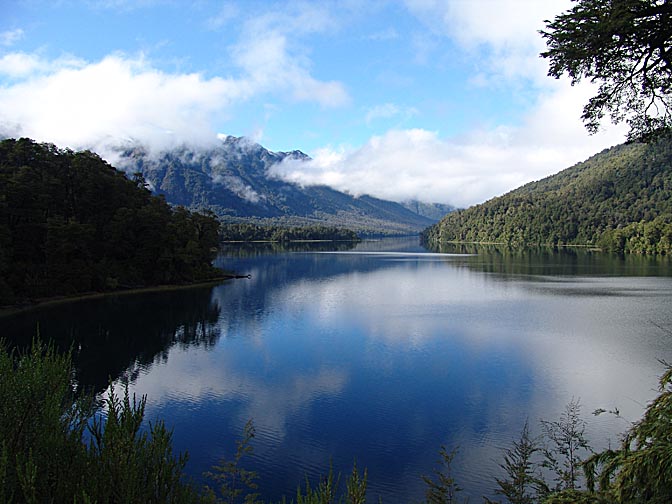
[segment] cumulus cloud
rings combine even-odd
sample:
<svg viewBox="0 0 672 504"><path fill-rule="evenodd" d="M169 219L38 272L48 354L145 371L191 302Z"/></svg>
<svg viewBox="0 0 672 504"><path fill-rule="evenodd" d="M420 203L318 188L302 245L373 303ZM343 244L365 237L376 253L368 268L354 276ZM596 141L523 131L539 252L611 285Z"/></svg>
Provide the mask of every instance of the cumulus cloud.
<svg viewBox="0 0 672 504"><path fill-rule="evenodd" d="M135 139L144 141L155 147L165 147L177 140L198 142L205 138L214 138L210 122L212 114L221 110L235 100L245 99L250 92L243 82L220 78L207 79L199 74L168 74L155 69L141 57L131 58L120 54L108 56L98 62L55 65L49 62L45 64L33 55L10 55L4 57L0 69L8 76L27 74L26 78L0 89L0 106L4 128L9 129L12 124L21 126L17 133L39 140L77 147L104 147L106 142L118 142L124 139Z"/></svg>
<svg viewBox="0 0 672 504"><path fill-rule="evenodd" d="M165 148L177 143L199 143L214 140L213 119L225 117L230 106L264 93L283 92L293 100L314 101L324 105L340 105L348 99L340 83L322 82L312 77L308 71L293 61L286 50L285 41L271 35L235 49L234 54L243 71L239 78L206 77L198 73L169 73L159 70L141 56L133 57L122 54L109 55L97 62L85 62L71 57L50 61L35 54L9 53L0 58L0 77L10 81L0 89L0 129L39 140L80 148L89 147L104 149L105 143L128 139L140 140L155 148Z"/></svg>
<svg viewBox="0 0 672 504"><path fill-rule="evenodd" d="M459 137L444 139L436 132L419 129L391 130L382 135L372 137L365 145L355 148L342 147L318 149L310 161L288 160L274 167L274 174L305 185L326 184L356 195L368 194L401 202L410 198L465 207L504 193L525 183L548 176L585 159L605 147L622 142L624 128L611 127L599 135L589 137L577 119L585 93L568 85L559 85L557 90L540 97L520 127L501 126L488 130L474 131Z"/></svg>
<svg viewBox="0 0 672 504"><path fill-rule="evenodd" d="M65 55L51 61L46 59L37 53L13 52L2 55L0 58L0 77L4 77L15 80L44 75L67 69L75 69L83 67L86 63L82 60L70 55Z"/></svg>
<svg viewBox="0 0 672 504"><path fill-rule="evenodd" d="M435 36L449 37L463 49L480 55L479 62L485 61L488 73L495 74L498 78L505 77L509 79L524 77L539 82L545 77L545 62L537 56L544 48L544 43L537 31L544 28L544 20L550 19L571 6L571 0L546 0L542 2L537 0L460 1L454 0L405 0L404 2L409 11L424 23ZM483 80L486 74L480 74L479 79ZM489 83L496 83L498 79L492 79Z"/></svg>
<svg viewBox="0 0 672 504"><path fill-rule="evenodd" d="M0 56L0 132L10 135L21 135L76 148L93 148L106 154L107 145L126 140L146 143L152 149L163 149L182 143L197 144L208 143L216 139L214 121L225 121L233 106L262 95L270 95L294 102L310 102L329 107L341 106L349 101L348 93L340 82L319 80L310 73L310 60L290 43L289 32L308 33L329 29L330 17L321 9L308 5L293 13L269 13L248 19L244 24L238 42L228 48L231 58L238 71L238 75L206 77L203 73L179 73L160 70L141 54L136 56L120 53L110 54L98 61L85 61L69 56L49 60L38 53L10 52ZM225 12L211 24L213 29L220 25Z"/></svg>
<svg viewBox="0 0 672 504"><path fill-rule="evenodd" d="M244 34L240 41L232 47L232 55L236 64L247 72L251 84L264 89L285 90L294 101L313 101L327 107L337 107L349 103L350 98L342 83L335 81L320 81L311 76L309 69L310 62L301 52L298 46L290 40L303 35L335 29L336 21L329 11L317 5L301 4L300 8L295 8L289 11L271 11L261 16L252 18L245 23Z"/></svg>

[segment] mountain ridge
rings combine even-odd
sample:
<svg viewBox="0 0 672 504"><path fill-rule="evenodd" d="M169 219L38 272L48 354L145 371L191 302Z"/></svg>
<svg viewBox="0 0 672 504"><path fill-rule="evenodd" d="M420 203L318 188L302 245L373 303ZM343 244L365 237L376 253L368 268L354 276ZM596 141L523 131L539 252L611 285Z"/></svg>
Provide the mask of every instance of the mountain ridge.
<svg viewBox="0 0 672 504"><path fill-rule="evenodd" d="M142 145L121 149L118 165L128 173L140 172L153 192L163 195L169 203L197 210L210 210L225 222L251 221L266 224L293 225L311 225L320 224L350 228L363 233L384 234L400 234L417 233L436 222L451 206L416 202L397 203L366 195L354 196L323 185L304 186L284 180L270 172L271 166L289 159L310 160L309 156L298 150L287 152L272 152L246 138L229 136L210 149L197 149L184 146L150 155Z"/></svg>

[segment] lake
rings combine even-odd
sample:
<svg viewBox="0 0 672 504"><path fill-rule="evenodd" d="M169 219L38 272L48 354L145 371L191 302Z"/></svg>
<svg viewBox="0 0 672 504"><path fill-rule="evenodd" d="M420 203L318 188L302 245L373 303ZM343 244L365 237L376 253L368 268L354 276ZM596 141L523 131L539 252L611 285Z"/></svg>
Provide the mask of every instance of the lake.
<svg viewBox="0 0 672 504"><path fill-rule="evenodd" d="M492 496L504 449L517 437L527 419L534 434L540 434L540 419L555 420L572 399L580 400L589 438L597 449L617 443L620 435L656 394L657 379L664 369L657 359L672 361L672 264L668 260L637 257L616 258L583 250L509 252L491 247L459 247L431 254L411 238L368 241L352 246L315 245L307 250L284 250L276 246L228 246L218 258L218 265L251 276L213 286L152 293L118 295L54 305L0 319L0 335L23 345L37 333L73 349L78 382L103 394L111 377L118 391L127 383L132 394L147 394L146 420L163 418L174 431L175 449L191 454L187 469L196 480L223 456L232 457L246 421L252 418L257 433L247 468L259 471L261 496L269 500L292 495L307 476L313 483L332 466L346 476L354 463L369 470L369 502L418 502L426 489L420 475L431 475L441 446L459 449L452 468L465 496L478 503L482 495ZM590 414L596 408L618 408L622 417Z"/></svg>

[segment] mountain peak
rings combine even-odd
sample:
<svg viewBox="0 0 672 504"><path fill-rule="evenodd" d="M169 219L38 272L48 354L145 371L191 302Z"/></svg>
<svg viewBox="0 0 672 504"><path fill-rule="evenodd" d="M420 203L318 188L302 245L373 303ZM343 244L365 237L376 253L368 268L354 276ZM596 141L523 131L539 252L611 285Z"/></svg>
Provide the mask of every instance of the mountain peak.
<svg viewBox="0 0 672 504"><path fill-rule="evenodd" d="M199 210L211 210L223 220L237 220L250 219L285 225L312 225L319 224L350 228L366 232L397 234L415 233L439 220L399 204L370 197L358 198L325 186L302 186L271 175L270 168L286 159L310 160L309 156L299 150L284 152L272 152L248 138L219 135L220 142L211 149L182 147L152 155L140 148L125 150L121 162L128 173L141 171L154 192L164 195L168 202Z"/></svg>

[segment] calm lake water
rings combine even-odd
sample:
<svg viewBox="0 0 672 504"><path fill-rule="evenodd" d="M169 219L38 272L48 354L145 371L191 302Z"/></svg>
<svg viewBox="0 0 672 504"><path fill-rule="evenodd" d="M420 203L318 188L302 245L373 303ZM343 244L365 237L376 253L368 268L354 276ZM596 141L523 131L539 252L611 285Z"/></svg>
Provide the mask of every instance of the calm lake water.
<svg viewBox="0 0 672 504"><path fill-rule="evenodd" d="M110 377L119 389L127 382L132 393L147 395L147 420L162 418L174 429L175 448L190 453L188 472L196 479L222 456L231 457L246 420L253 419L257 433L248 467L259 472L262 496L269 500L292 494L307 476L313 483L333 465L335 472L349 473L353 462L368 468L370 501L418 502L425 494L421 476L433 472L440 447L459 448L453 472L472 503L493 492L502 452L516 438L527 419L534 434L540 432L539 419L555 419L572 398L580 399L590 439L597 449L617 442L628 421L637 419L654 395L662 366L657 359L672 361L672 270L670 261L633 257L621 259L580 251L507 253L490 248L457 248L441 254L427 252L414 238L366 242L339 250L280 251L270 246L226 248L218 264L251 277L215 286L141 295L124 295L57 305L0 319L0 335L23 345L39 331L43 339L54 339L67 348L73 342L78 382L104 393ZM599 407L619 409L624 419L590 413Z"/></svg>

